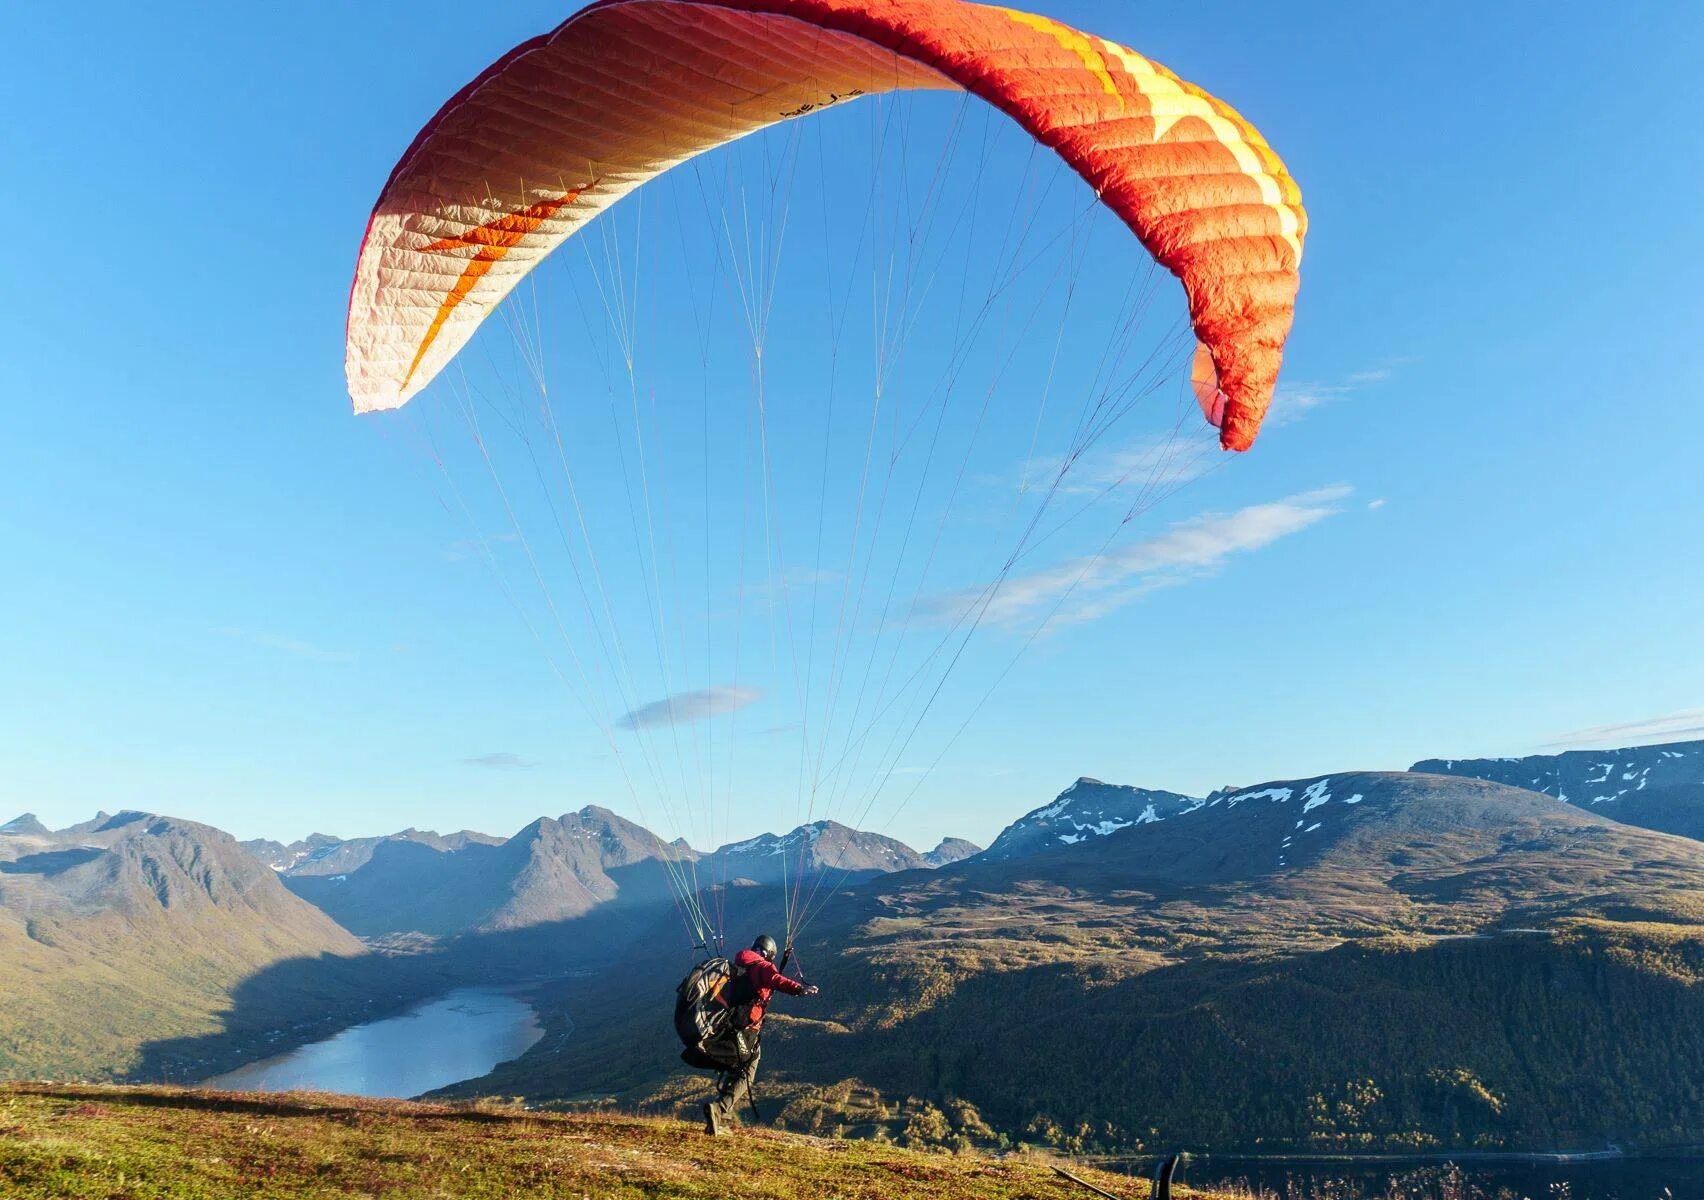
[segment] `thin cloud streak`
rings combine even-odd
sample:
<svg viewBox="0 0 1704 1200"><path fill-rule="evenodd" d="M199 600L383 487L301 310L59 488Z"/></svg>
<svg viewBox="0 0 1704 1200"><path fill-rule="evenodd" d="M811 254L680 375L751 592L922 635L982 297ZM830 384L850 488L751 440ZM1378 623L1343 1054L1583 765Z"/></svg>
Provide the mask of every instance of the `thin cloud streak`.
<svg viewBox="0 0 1704 1200"><path fill-rule="evenodd" d="M278 651L301 659L327 663L342 663L353 662L355 655L345 652L328 649L304 640L266 632L226 627L215 630L219 635L240 640L262 648Z"/></svg>
<svg viewBox="0 0 1704 1200"><path fill-rule="evenodd" d="M1396 374L1391 366L1381 366L1350 373L1333 383L1303 381L1280 384L1273 397L1272 406L1265 419L1267 425L1275 427L1286 425L1300 419L1313 410L1352 397L1362 389L1389 381Z"/></svg>
<svg viewBox="0 0 1704 1200"><path fill-rule="evenodd" d="M527 769L538 765L536 761L528 759L511 752L493 752L462 759L464 764L488 769L501 770Z"/></svg>
<svg viewBox="0 0 1704 1200"><path fill-rule="evenodd" d="M1029 492L1053 486L1056 478L1058 493L1069 496L1106 496L1130 486L1170 492L1206 474L1217 466L1217 432L1201 428L1192 433L1181 433L1169 438L1153 436L1117 448L1093 451L1083 455L1060 477L1059 473L1064 460L1059 457L1034 457L1021 465L1019 492ZM1382 365L1349 373L1335 382L1301 382L1280 384L1265 422L1275 428L1299 420L1315 409L1352 397L1362 390L1390 381L1396 373L1393 365Z"/></svg>
<svg viewBox="0 0 1704 1200"><path fill-rule="evenodd" d="M631 731L690 724L740 710L758 701L764 694L761 688L720 686L707 689L682 692L644 705L627 713L616 722L617 727Z"/></svg>
<svg viewBox="0 0 1704 1200"><path fill-rule="evenodd" d="M1704 706L1630 722L1594 726L1558 735L1540 745L1545 749L1614 749L1629 746L1691 739L1704 735Z"/></svg>
<svg viewBox="0 0 1704 1200"><path fill-rule="evenodd" d="M982 590L953 592L928 602L923 610L935 619L955 620L987 602L983 621L1003 628L1022 630L1044 620L1049 627L1081 623L1100 618L1148 594L1212 574L1234 555L1262 549L1342 511L1340 504L1353 490L1340 484L1225 513L1208 513L1176 524L1162 534L1098 556L1078 558L1050 568L1007 579L989 602Z"/></svg>
<svg viewBox="0 0 1704 1200"><path fill-rule="evenodd" d="M1058 478L1058 492L1063 495L1102 495L1127 487L1143 487L1167 492L1205 475L1215 464L1214 458L1204 451L1217 448L1217 432L1171 438L1147 438L1113 449L1085 454L1060 476L1062 458L1033 458L1023 465L1020 492L1046 491Z"/></svg>

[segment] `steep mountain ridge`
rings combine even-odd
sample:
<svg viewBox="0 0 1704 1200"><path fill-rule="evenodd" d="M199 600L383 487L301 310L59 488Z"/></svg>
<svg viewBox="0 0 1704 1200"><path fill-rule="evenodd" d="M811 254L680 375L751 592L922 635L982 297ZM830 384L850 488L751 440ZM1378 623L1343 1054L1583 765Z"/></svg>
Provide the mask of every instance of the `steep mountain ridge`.
<svg viewBox="0 0 1704 1200"><path fill-rule="evenodd" d="M532 822L509 839L406 834L370 839L362 858L346 870L330 870L349 842L282 872L285 885L363 938L417 932L436 937L514 929L574 919L604 905L669 907L673 887L705 887L737 881L773 886L789 879L825 877L842 886L890 872L931 868L928 858L895 839L850 828L832 821L818 821L781 835L765 834L701 854L682 841L666 842L649 830L599 806L587 806L578 812Z"/></svg>
<svg viewBox="0 0 1704 1200"><path fill-rule="evenodd" d="M1131 826L1159 821L1202 805L1201 799L1165 791L1105 783L1084 776L1060 793L1050 804L1037 808L1008 825L979 857L984 861L1009 861L1061 845L1072 845L1094 838L1104 837Z"/></svg>
<svg viewBox="0 0 1704 1200"><path fill-rule="evenodd" d="M331 875L348 873L365 865L380 846L388 842L401 841L416 843L441 851L456 850L473 843L499 845L505 839L469 830L443 835L411 828L393 834L349 839L316 833L289 845L266 839L254 839L240 843L249 853L281 873L297 875Z"/></svg>
<svg viewBox="0 0 1704 1200"><path fill-rule="evenodd" d="M1562 801L1591 809L1620 822L1704 840L1704 741L1689 741L1611 750L1576 750L1558 754L1494 759L1426 759L1413 765L1413 771L1469 776L1542 792Z"/></svg>
<svg viewBox="0 0 1704 1200"><path fill-rule="evenodd" d="M778 883L786 878L830 872L852 882L895 871L926 869L931 866L926 857L897 839L854 829L831 820L818 820L781 835L770 833L721 847L701 859L701 878L741 878L760 883Z"/></svg>
<svg viewBox="0 0 1704 1200"><path fill-rule="evenodd" d="M142 1039L215 1029L231 988L266 967L287 959L358 954L360 944L321 912L290 894L271 871L254 861L230 836L208 826L149 813L125 812L53 834L0 834L0 995L0 1073L121 1070Z"/></svg>
<svg viewBox="0 0 1704 1200"><path fill-rule="evenodd" d="M942 838L935 848L925 853L923 857L928 866L937 867L946 866L984 852L983 848L965 839L953 837Z"/></svg>
<svg viewBox="0 0 1704 1200"><path fill-rule="evenodd" d="M280 873L286 873L314 855L342 844L344 839L318 832L309 834L306 838L287 844L269 839L251 839L238 842L243 849L265 865Z"/></svg>
<svg viewBox="0 0 1704 1200"><path fill-rule="evenodd" d="M474 930L498 930L576 917L623 894L618 876L627 880L627 900L667 898L664 862L678 860L682 853L640 826L596 805L556 818L539 818L507 840L468 839L453 845L406 837L379 839L366 860L345 873L289 871L283 878L286 886L333 917L346 928L365 937L408 931L443 936Z"/></svg>

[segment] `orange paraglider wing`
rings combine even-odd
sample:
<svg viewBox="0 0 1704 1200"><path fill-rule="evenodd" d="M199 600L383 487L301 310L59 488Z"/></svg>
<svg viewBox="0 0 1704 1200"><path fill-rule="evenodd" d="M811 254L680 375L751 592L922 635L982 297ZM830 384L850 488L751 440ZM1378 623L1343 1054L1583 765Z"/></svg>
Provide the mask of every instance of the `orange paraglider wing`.
<svg viewBox="0 0 1704 1200"><path fill-rule="evenodd" d="M523 276L557 245L628 192L682 161L765 127L860 95L923 88L967 90L999 108L1073 167L1184 287L1198 344L1191 380L1226 449L1251 446L1271 399L1292 317L1306 222L1297 187L1265 140L1228 105L1128 48L1036 15L957 0L601 0L500 59L451 99L418 135L382 190L361 245L348 316L346 374L357 412L399 407L428 384Z"/></svg>

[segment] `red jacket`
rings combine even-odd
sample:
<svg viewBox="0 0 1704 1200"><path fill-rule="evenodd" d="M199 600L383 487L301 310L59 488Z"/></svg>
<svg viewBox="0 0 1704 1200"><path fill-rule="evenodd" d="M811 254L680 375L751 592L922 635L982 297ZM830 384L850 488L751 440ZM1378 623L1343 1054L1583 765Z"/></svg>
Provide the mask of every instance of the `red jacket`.
<svg viewBox="0 0 1704 1200"><path fill-rule="evenodd" d="M750 1029L760 1025L774 989L793 995L801 995L806 985L783 975L776 966L754 950L746 949L739 952L734 959L736 966L744 969L746 980L755 998L750 1005Z"/></svg>

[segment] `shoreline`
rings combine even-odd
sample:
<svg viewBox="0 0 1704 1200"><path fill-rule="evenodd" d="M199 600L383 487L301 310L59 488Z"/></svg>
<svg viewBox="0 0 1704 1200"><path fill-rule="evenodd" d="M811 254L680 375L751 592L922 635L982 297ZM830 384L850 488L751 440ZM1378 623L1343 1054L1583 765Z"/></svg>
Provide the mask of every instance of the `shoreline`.
<svg viewBox="0 0 1704 1200"><path fill-rule="evenodd" d="M416 997L401 1004L387 1005L384 1014L342 1025L328 1034L242 1062L235 1067L209 1075L187 1085L196 1089L253 1091L298 1090L290 1087L244 1086L232 1082L230 1077L254 1069L264 1069L288 1062L296 1055L334 1042L352 1032L407 1018L464 994L472 993L507 997L520 1002L527 1010L538 1031L535 1042L544 1036L543 1027L538 1020L536 997L540 982L529 980L492 984L464 983L439 991ZM417 1098L438 1088L429 1088L420 1094L394 1095L354 1091L347 1094L404 1100ZM468 1080L455 1080L443 1087ZM323 1090L316 1087L307 1090Z"/></svg>

